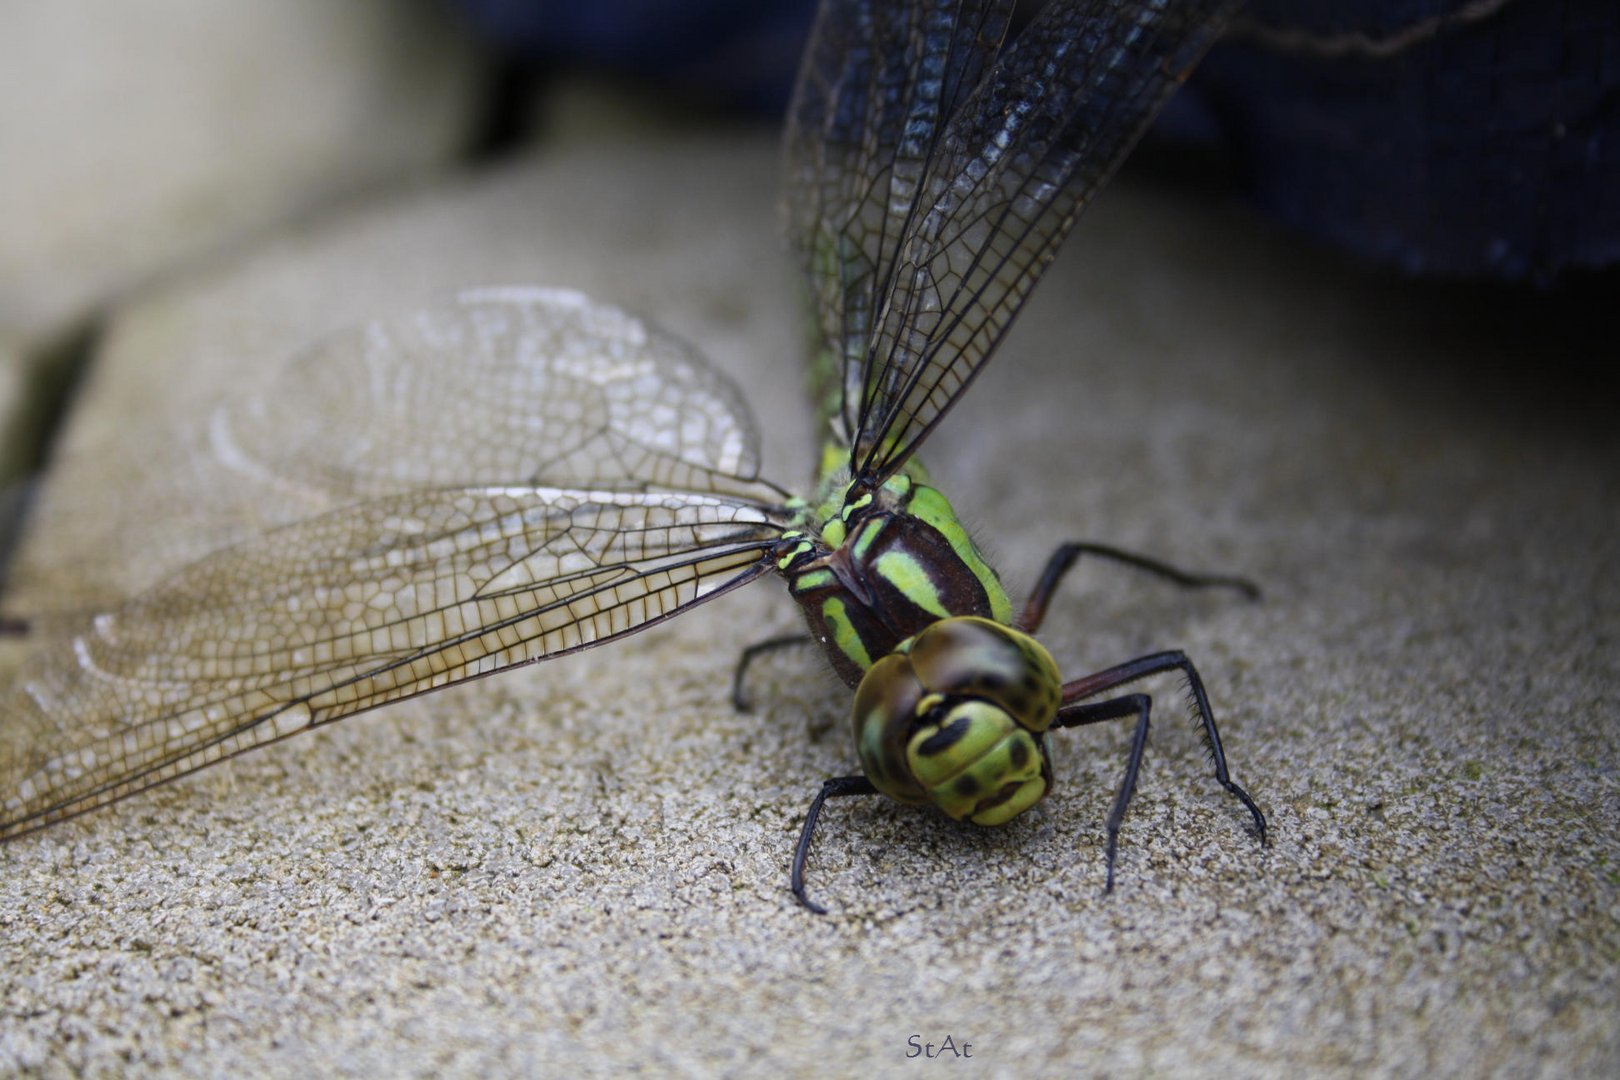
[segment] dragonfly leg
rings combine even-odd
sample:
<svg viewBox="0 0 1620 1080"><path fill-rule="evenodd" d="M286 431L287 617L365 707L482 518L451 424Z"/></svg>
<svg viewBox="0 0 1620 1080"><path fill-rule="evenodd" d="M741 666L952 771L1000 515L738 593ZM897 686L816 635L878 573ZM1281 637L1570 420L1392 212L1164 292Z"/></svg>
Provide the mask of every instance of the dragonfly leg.
<svg viewBox="0 0 1620 1080"><path fill-rule="evenodd" d="M1059 727L1072 727L1124 718L1135 714L1137 721L1125 772L1106 822L1106 860L1107 876L1105 893L1113 890L1119 834L1130 802L1134 795L1150 728L1151 696L1137 693L1101 702L1071 705L1061 710L1053 725Z"/></svg>
<svg viewBox="0 0 1620 1080"><path fill-rule="evenodd" d="M0 637L20 637L25 636L30 632L28 620L22 618L0 615Z"/></svg>
<svg viewBox="0 0 1620 1080"><path fill-rule="evenodd" d="M1086 542L1072 542L1061 545L1050 557L1034 589L1027 600L1019 622L1020 628L1031 634L1038 629L1044 618L1048 604L1060 583L1081 555L1092 555L1145 571L1187 588L1229 588L1239 591L1251 600L1259 599L1260 591L1257 585L1240 577L1191 573L1157 560L1103 544Z"/></svg>
<svg viewBox="0 0 1620 1080"><path fill-rule="evenodd" d="M810 900L807 896L804 879L805 868L813 836L824 802L829 798L877 794L877 790L865 776L847 776L827 779L810 805L794 854L790 875L791 890L802 905L815 914L826 914L826 909Z"/></svg>
<svg viewBox="0 0 1620 1080"><path fill-rule="evenodd" d="M814 644L814 639L807 634L797 633L771 638L754 644L744 649L735 667L731 695L732 703L736 712L747 713L752 711L752 705L745 692L746 671L756 659L763 655L790 647Z"/></svg>
<svg viewBox="0 0 1620 1080"><path fill-rule="evenodd" d="M1147 655L1065 684L1063 691L1063 703L1053 724L1058 727L1068 727L1124 716L1134 709L1122 707L1112 713L1100 711L1116 702L1142 698L1138 740L1146 739L1149 699L1144 695L1133 695L1090 705L1075 704L1126 684L1156 674L1176 670L1185 676L1188 694L1201 723L1216 780L1250 812L1260 843L1264 846L1267 840L1267 827L1264 815L1246 791L1230 777L1219 733L1202 680L1192 662L1178 650ZM1140 752L1139 747L1133 747L1132 760L1110 821L1112 829L1117 827L1134 787ZM1112 837L1110 833L1110 882L1112 878Z"/></svg>

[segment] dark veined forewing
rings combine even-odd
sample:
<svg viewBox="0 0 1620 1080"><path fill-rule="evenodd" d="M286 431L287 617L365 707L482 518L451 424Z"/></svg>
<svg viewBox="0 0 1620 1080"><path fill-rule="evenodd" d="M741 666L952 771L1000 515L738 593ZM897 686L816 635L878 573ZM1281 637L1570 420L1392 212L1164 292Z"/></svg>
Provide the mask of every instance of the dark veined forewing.
<svg viewBox="0 0 1620 1080"><path fill-rule="evenodd" d="M1005 49L998 50L1011 2L910 4L888 0L836 0L823 6L790 109L788 148L790 235L811 277L825 347L843 363L841 416L855 474L878 483L901 466L990 357L1077 216L1201 55L1234 3L1229 0L1050 0ZM848 28L868 25L894 48L874 49Z"/></svg>
<svg viewBox="0 0 1620 1080"><path fill-rule="evenodd" d="M776 489L755 480L755 432L735 388L682 344L614 308L560 290L499 290L465 294L453 304L328 341L244 407L225 410L231 433L210 443L227 474L343 494L338 507L216 551L66 632L35 656L0 700L0 839L84 812L242 751L392 700L613 639L750 580L772 568L766 556L787 521ZM491 431L523 445L490 446ZM363 430L327 432L350 418ZM370 401L372 414L342 411ZM307 438L316 449L290 449Z"/></svg>
<svg viewBox="0 0 1620 1080"><path fill-rule="evenodd" d="M933 0L922 3L873 3L869 0L833 0L821 4L799 71L784 144L787 230L810 275L822 344L843 362L840 417L846 437L857 428L862 357L870 343L875 309L888 282L944 122L976 84L1004 37L1012 3Z"/></svg>

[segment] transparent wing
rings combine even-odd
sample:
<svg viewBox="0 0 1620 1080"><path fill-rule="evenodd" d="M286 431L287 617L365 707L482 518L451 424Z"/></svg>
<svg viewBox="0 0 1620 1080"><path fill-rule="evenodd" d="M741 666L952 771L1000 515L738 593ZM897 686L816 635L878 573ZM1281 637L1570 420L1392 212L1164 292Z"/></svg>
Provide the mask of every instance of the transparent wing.
<svg viewBox="0 0 1620 1080"><path fill-rule="evenodd" d="M432 487L485 484L531 484L566 487L677 488L770 499L777 489L757 481L757 433L739 391L686 344L621 311L565 289L503 288L463 292L441 306L339 332L315 344L259 386L198 406L182 402L145 437L87 449L55 463L32 516L31 530L52 539L22 549L5 600L7 613L31 616L81 612L117 602L212 551L359 499Z"/></svg>
<svg viewBox="0 0 1620 1080"><path fill-rule="evenodd" d="M35 657L0 701L0 840L88 811L233 755L376 706L512 666L569 653L643 628L769 571L768 552L786 520L777 508L696 492L625 492L508 487L451 489L383 497L289 526L209 557L113 611L93 618L61 645Z"/></svg>
<svg viewBox="0 0 1620 1080"><path fill-rule="evenodd" d="M946 114L939 134L923 130L930 118L914 109L899 150L928 147L919 183L887 186L894 201L879 217L880 239L813 241L811 250L819 268L833 267L874 290L869 297L847 287L835 302L847 313L832 344L845 359L843 412L851 426L853 472L878 482L902 465L988 359L1079 213L1202 54L1233 4L1230 0L1052 0L990 65L969 95ZM865 223L874 216L862 203L828 197L810 220L850 220ZM882 249L869 279L850 273L851 254L875 243ZM823 125L825 136L882 144L858 124ZM971 5L967 16L995 27L1002 14ZM847 331L869 320L871 337L857 350ZM811 101L838 102L843 95L837 88L812 92ZM981 43L961 69L968 73L984 62ZM887 12L898 7L874 1L852 7ZM917 168L908 156L889 175ZM961 40L939 32L926 41ZM846 52L858 57L863 46L849 45Z"/></svg>
<svg viewBox="0 0 1620 1080"><path fill-rule="evenodd" d="M133 510L81 521L105 547L53 530L39 533L40 561L96 577L99 561L130 562L159 577L94 614L57 621L0 700L0 840L81 813L259 745L379 705L510 666L556 656L632 632L763 574L788 517L777 489L755 479L756 437L736 390L683 345L617 310L567 292L502 290L465 295L447 307L335 336L242 403L222 405L157 461L187 468L120 496ZM218 550L188 561L179 555L205 543ZM155 557L136 545L157 540Z"/></svg>
<svg viewBox="0 0 1620 1080"><path fill-rule="evenodd" d="M918 192L946 118L976 84L1005 35L1013 0L929 0L900 3L865 0L823 0L798 75L785 138L786 215L789 238L809 275L828 368L818 393L825 413L839 417L845 438L856 428L861 366L870 342L881 286L891 279L901 239L917 206Z"/></svg>

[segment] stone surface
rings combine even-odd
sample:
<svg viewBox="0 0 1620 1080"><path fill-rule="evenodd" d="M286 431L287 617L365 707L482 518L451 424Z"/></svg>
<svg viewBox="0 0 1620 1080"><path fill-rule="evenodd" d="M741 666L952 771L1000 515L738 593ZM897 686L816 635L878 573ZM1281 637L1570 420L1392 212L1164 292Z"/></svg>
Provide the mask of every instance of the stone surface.
<svg viewBox="0 0 1620 1080"><path fill-rule="evenodd" d="M1617 447L1612 429L1567 378L1490 373L1531 347L1500 311L1476 325L1445 298L1365 278L1268 238L1241 214L1145 186L1111 189L1083 223L992 367L927 448L930 466L1020 591L1057 541L1089 537L1261 581L1264 602L1185 593L1114 567L1083 564L1053 607L1043 636L1071 676L1157 648L1182 647L1198 662L1215 702L1233 769L1269 813L1275 842L1262 851L1206 770L1171 678L1152 682L1160 719L1123 839L1117 890L1103 895L1102 824L1124 759L1127 731L1093 728L1058 737L1058 789L1039 809L1002 831L977 831L876 801L831 806L811 860L811 885L831 914L808 916L786 892L787 861L805 803L823 777L851 769L843 690L811 654L780 653L757 668L758 715L734 714L725 693L738 649L796 624L780 586L764 582L615 645L368 714L0 849L0 1071L443 1075L515 1072L859 1075L908 1069L909 1042L971 1044L973 1075L1603 1075L1619 1070L1620 881L1617 877ZM766 135L580 147L317 225L120 312L72 431L75 455L90 455L145 402L167 409L240 379L344 322L406 309L456 286L518 280L572 285L642 313L698 343L740 382L765 423L767 474L794 484L811 458L797 306L775 230L774 141ZM127 482L106 455L72 482Z"/></svg>
<svg viewBox="0 0 1620 1080"><path fill-rule="evenodd" d="M161 0L136 6L101 0L69 0L65 3L8 5L0 49L0 331L26 351L30 376L36 353L77 332L106 302L179 265L217 253L234 241L363 189L393 184L445 162L466 143L478 84L475 52L447 14L428 3L373 0L335 5L309 0L264 5L248 0Z"/></svg>

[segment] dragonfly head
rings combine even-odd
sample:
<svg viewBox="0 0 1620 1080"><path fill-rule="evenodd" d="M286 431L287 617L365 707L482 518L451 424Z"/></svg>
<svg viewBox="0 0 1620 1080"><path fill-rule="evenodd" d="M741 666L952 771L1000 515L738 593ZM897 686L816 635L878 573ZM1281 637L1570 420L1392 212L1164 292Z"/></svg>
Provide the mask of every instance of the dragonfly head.
<svg viewBox="0 0 1620 1080"><path fill-rule="evenodd" d="M1051 758L1046 734L1061 700L1061 679L1049 652L1030 636L989 619L967 616L942 619L904 642L870 668L857 690L852 717L859 755L865 775L878 790L904 803L931 803L953 818L985 825L1005 823L1039 800L1051 785Z"/></svg>

